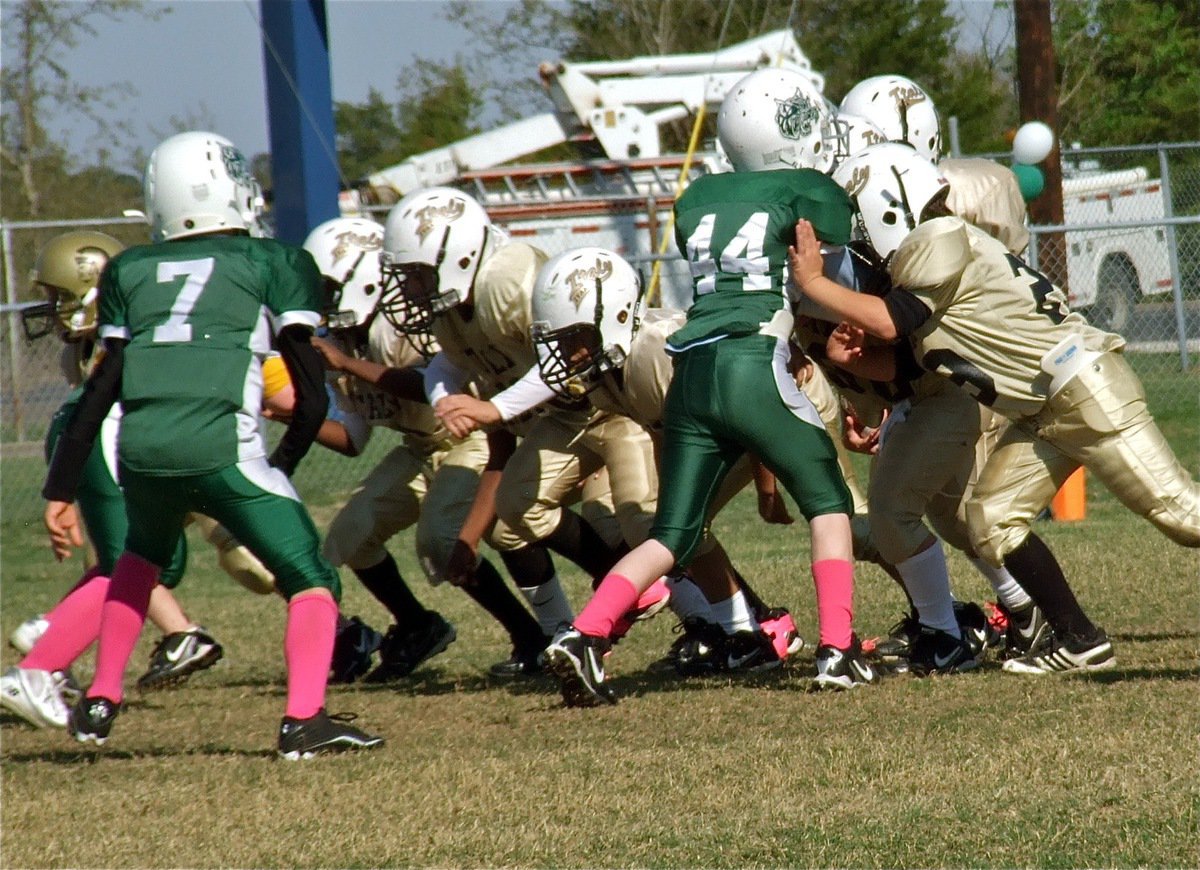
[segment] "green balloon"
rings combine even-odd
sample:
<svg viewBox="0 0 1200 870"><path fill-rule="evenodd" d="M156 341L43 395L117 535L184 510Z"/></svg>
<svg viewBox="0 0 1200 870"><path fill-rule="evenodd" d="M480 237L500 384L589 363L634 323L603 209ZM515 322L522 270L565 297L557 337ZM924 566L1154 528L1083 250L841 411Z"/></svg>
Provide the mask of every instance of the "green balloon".
<svg viewBox="0 0 1200 870"><path fill-rule="evenodd" d="M1012 169L1017 178L1020 191L1023 197L1027 202L1037 197L1043 192L1045 185L1045 177L1043 172L1039 167L1014 162Z"/></svg>

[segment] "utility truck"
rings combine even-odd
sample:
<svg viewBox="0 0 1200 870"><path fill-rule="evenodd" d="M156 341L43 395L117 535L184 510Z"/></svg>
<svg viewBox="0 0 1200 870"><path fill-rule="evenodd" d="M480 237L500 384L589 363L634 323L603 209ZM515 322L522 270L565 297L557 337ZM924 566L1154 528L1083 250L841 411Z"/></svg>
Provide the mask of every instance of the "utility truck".
<svg viewBox="0 0 1200 870"><path fill-rule="evenodd" d="M754 70L773 65L802 73L822 92L825 78L815 71L789 30L780 30L710 53L636 57L625 60L543 63L538 72L555 110L516 121L412 157L369 176L361 189L343 193L342 212L351 214L373 203L386 207L413 190L436 185L453 185L473 195L511 236L529 242L552 254L574 247L593 245L611 248L647 273L652 294L663 304L687 308L692 294L687 264L673 254L671 208L680 189L697 176L730 168L717 151L701 150L692 155L663 155L660 128L667 123L715 110L735 83ZM553 146L570 142L604 157L549 163L513 163Z"/></svg>
<svg viewBox="0 0 1200 870"><path fill-rule="evenodd" d="M1063 182L1064 224L1091 226L1102 224L1142 224L1138 226L1068 231L1066 237L1068 299L1072 308L1083 310L1093 324L1119 333L1127 328L1134 304L1146 297L1169 293L1173 287L1164 219L1164 193L1160 181L1150 178L1146 168L1102 172L1083 164L1080 168L1064 167L1068 173Z"/></svg>
<svg viewBox="0 0 1200 870"><path fill-rule="evenodd" d="M405 194L428 186L449 185L465 190L483 204L495 222L511 234L552 254L574 247L593 245L613 249L650 275L651 301L685 309L691 301L691 282L686 263L675 255L671 222L672 204L686 183L702 174L730 169L713 143L701 143L693 155L663 154L660 128L668 123L715 110L735 83L755 69L776 65L805 75L822 94L825 83L789 30L779 30L714 52L541 64L538 74L553 104L553 111L516 121L409 158L370 175L360 188L342 193L342 212L383 211ZM1163 226L1128 229L1097 229L1067 232L1068 288L1072 307L1084 309L1099 326L1119 330L1125 327L1133 305L1144 296L1167 293L1172 287ZM1069 173L1063 187L1066 224L1091 224L1160 221L1164 214L1162 189L1143 169L1103 173L1085 163L1063 167ZM566 142L603 157L560 162L518 163L546 149Z"/></svg>

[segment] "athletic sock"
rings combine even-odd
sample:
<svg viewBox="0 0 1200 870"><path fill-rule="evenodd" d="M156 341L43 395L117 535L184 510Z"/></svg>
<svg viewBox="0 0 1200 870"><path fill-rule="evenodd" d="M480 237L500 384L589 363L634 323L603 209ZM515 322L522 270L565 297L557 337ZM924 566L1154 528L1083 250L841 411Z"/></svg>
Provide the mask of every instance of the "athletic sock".
<svg viewBox="0 0 1200 870"><path fill-rule="evenodd" d="M287 697L285 715L297 719L306 719L316 714L325 705L325 695L334 642L338 610L333 598L320 594L302 594L288 601L287 619L284 642L285 659L287 664Z"/></svg>
<svg viewBox="0 0 1200 870"><path fill-rule="evenodd" d="M853 597L853 562L847 560L827 559L811 563L811 569L816 590L820 645L830 645L839 649L848 649L852 643Z"/></svg>
<svg viewBox="0 0 1200 870"><path fill-rule="evenodd" d="M545 547L535 544L516 550L500 552L501 558L525 600L530 604L541 630L545 635L553 636L562 624L570 624L574 618L574 613L558 579L552 560Z"/></svg>
<svg viewBox="0 0 1200 870"><path fill-rule="evenodd" d="M944 631L957 638L962 635L954 612L947 567L941 541L935 539L934 543L926 549L895 565L903 580L921 624L933 629Z"/></svg>
<svg viewBox="0 0 1200 870"><path fill-rule="evenodd" d="M715 622L711 604L697 585L685 574L675 574L667 576L666 581L671 593L668 605L681 621L687 618L699 618L710 623Z"/></svg>
<svg viewBox="0 0 1200 870"><path fill-rule="evenodd" d="M417 599L403 578L393 557L388 552L381 561L370 567L352 569L364 586L392 615L400 633L405 634L425 626L430 618L430 613Z"/></svg>
<svg viewBox="0 0 1200 870"><path fill-rule="evenodd" d="M1097 637L1099 631L1082 610L1069 585L1056 558L1046 545L1036 534L1031 533L1020 546L1005 557L1004 565L1041 610L1060 641L1071 639L1085 640Z"/></svg>
<svg viewBox="0 0 1200 870"><path fill-rule="evenodd" d="M574 621L574 627L583 634L606 638L610 637L616 622L633 607L639 596L639 590L629 579L619 574L611 573L605 577L595 591L592 597Z"/></svg>
<svg viewBox="0 0 1200 870"><path fill-rule="evenodd" d="M739 590L727 599L711 603L712 610L718 624L724 629L727 634L733 634L739 631L755 631L759 629L759 625L753 614L749 601L743 591Z"/></svg>
<svg viewBox="0 0 1200 870"><path fill-rule="evenodd" d="M139 556L126 551L117 560L102 608L96 666L93 681L86 693L88 697L103 697L118 704L123 699L123 678L125 669L143 627L151 593L161 573L160 568Z"/></svg>
<svg viewBox="0 0 1200 870"><path fill-rule="evenodd" d="M576 564L592 577L594 587L607 574L620 558L629 551L623 542L619 547L611 547L587 521L573 511L563 508L559 522L554 531L539 542L546 547Z"/></svg>
<svg viewBox="0 0 1200 870"><path fill-rule="evenodd" d="M507 631L514 647L523 651L544 648L546 634L536 620L511 592L495 567L486 559L480 559L475 574L475 582L465 587L467 594L497 620Z"/></svg>
<svg viewBox="0 0 1200 870"><path fill-rule="evenodd" d="M99 636L102 608L110 583L109 577L99 574L98 568L94 567L87 571L76 585L45 617L49 627L19 663L18 667L51 671L66 670Z"/></svg>
<svg viewBox="0 0 1200 870"><path fill-rule="evenodd" d="M1032 599L1006 568L993 566L981 559L968 556L969 560L984 577L988 580L994 591L998 600L1008 611L1013 612L1024 609L1032 603Z"/></svg>

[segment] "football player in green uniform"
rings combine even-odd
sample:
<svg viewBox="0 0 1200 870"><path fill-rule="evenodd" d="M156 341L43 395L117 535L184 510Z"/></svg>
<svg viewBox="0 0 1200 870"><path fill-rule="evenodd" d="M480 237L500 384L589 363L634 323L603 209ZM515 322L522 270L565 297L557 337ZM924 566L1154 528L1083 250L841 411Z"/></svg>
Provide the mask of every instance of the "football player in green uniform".
<svg viewBox="0 0 1200 870"><path fill-rule="evenodd" d="M1054 633L1043 646L1004 663L1006 671L1031 674L1096 670L1115 663L1111 641L1083 612L1052 553L1030 527L1069 475L1082 465L1092 471L1123 503L1183 546L1200 547L1200 487L1178 460L1147 410L1143 387L1121 354L1124 339L1096 328L1068 308L1062 291L986 233L947 213L948 184L937 169L904 145L875 145L839 167L836 176L855 200L861 233L888 264L893 290L882 298L850 291L822 275L819 246L808 224L799 223L791 256L793 272L804 293L866 333L888 341L906 338L921 366L949 380L1012 422L987 460L965 509L973 550L990 563L1007 567L1042 610ZM896 366L893 349L847 340L835 351L846 365L885 378Z"/></svg>
<svg viewBox="0 0 1200 870"><path fill-rule="evenodd" d="M117 480L115 449L120 420L120 406L115 404L103 423L100 438L86 461L79 493L80 508L96 561L48 614L30 618L13 632L9 641L24 657L0 678L0 704L36 726L66 727L67 709L64 702L65 676L73 662L95 641L99 633L100 611L114 563L122 549L127 528L123 497ZM21 312L26 334L32 341L54 332L62 341L62 371L69 385L76 387L52 420L45 443L48 457L81 395L80 384L98 360L96 289L102 269L124 246L115 238L93 230L75 230L54 237L39 252L31 278L35 288L46 295L48 301ZM222 646L203 628L190 621L170 591L182 577L187 552L182 539L172 563L150 597L148 616L165 635L152 653L150 669L137 680L140 689L151 689L186 680L191 673L214 665L222 656Z"/></svg>
<svg viewBox="0 0 1200 870"><path fill-rule="evenodd" d="M676 366L665 404L660 496L651 537L616 564L570 627L559 633L547 651L568 705L588 706L616 700L606 685L602 659L614 621L649 583L678 564L687 566L701 541L712 498L733 466L746 451L755 454L786 488L810 524L819 627L816 686L846 689L878 679L852 631L853 566L849 493L839 470L836 451L814 406L797 386L789 368L792 319L788 296L788 246L798 219L811 219L824 243L843 246L850 238L851 203L842 190L822 171L831 165L837 133L821 94L797 84L794 93L777 105L773 122L786 131L787 147L764 150L754 141L742 141L735 151L722 135L722 144L738 172L700 177L687 188L674 205L677 247L690 265L694 296L686 325L667 339ZM766 70L740 81L723 102L717 128L761 82L786 71Z"/></svg>
<svg viewBox="0 0 1200 870"><path fill-rule="evenodd" d="M82 399L56 446L43 492L48 502L44 517L54 551L62 558L81 542L74 500L81 470L105 415L117 400L124 411L117 450L129 524L124 553L117 560L103 607L94 681L72 712L67 726L79 742L106 741L123 699L123 672L143 624L150 593L173 555L187 513L196 510L221 522L265 564L289 605L284 645L288 668L287 703L278 738L279 754L291 760L323 752L377 746L383 741L324 713L324 703L340 594L337 572L322 558L316 529L288 479L324 421L327 405L321 357L309 342L321 308L321 276L308 252L257 236L262 198L242 153L223 136L199 131L174 135L154 149L145 172L145 198L154 244L129 248L108 262L99 284L99 332L106 353L86 383ZM269 459L258 426L262 387L261 358L267 353L271 325L297 395L291 424Z"/></svg>

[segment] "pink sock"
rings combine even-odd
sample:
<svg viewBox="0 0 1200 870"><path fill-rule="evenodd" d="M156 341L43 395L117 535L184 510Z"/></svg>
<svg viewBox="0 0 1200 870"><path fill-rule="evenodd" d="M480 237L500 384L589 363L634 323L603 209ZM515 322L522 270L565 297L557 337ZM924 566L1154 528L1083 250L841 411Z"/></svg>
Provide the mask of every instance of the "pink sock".
<svg viewBox="0 0 1200 870"><path fill-rule="evenodd" d="M845 649L851 645L853 612L853 563L845 560L827 559L811 563L811 567L816 589L819 629L819 644Z"/></svg>
<svg viewBox="0 0 1200 870"><path fill-rule="evenodd" d="M103 697L118 703L123 699L123 677L126 666L135 646L143 626L151 592L157 582L161 569L139 556L126 552L120 557L114 567L107 594L102 607L96 668L92 684L86 693L88 697Z"/></svg>
<svg viewBox="0 0 1200 870"><path fill-rule="evenodd" d="M94 567L87 571L76 585L46 616L49 626L46 631L19 663L19 667L52 671L66 670L99 636L102 606L110 583L109 577L99 574L98 568Z"/></svg>
<svg viewBox="0 0 1200 870"><path fill-rule="evenodd" d="M611 572L603 580L574 622L574 627L583 634L608 638L612 632L615 622L633 606L640 594L638 589L628 578Z"/></svg>
<svg viewBox="0 0 1200 870"><path fill-rule="evenodd" d="M334 642L338 609L332 598L317 594L299 595L289 601L284 643L285 657L288 669L286 716L301 719L312 717L323 707Z"/></svg>

